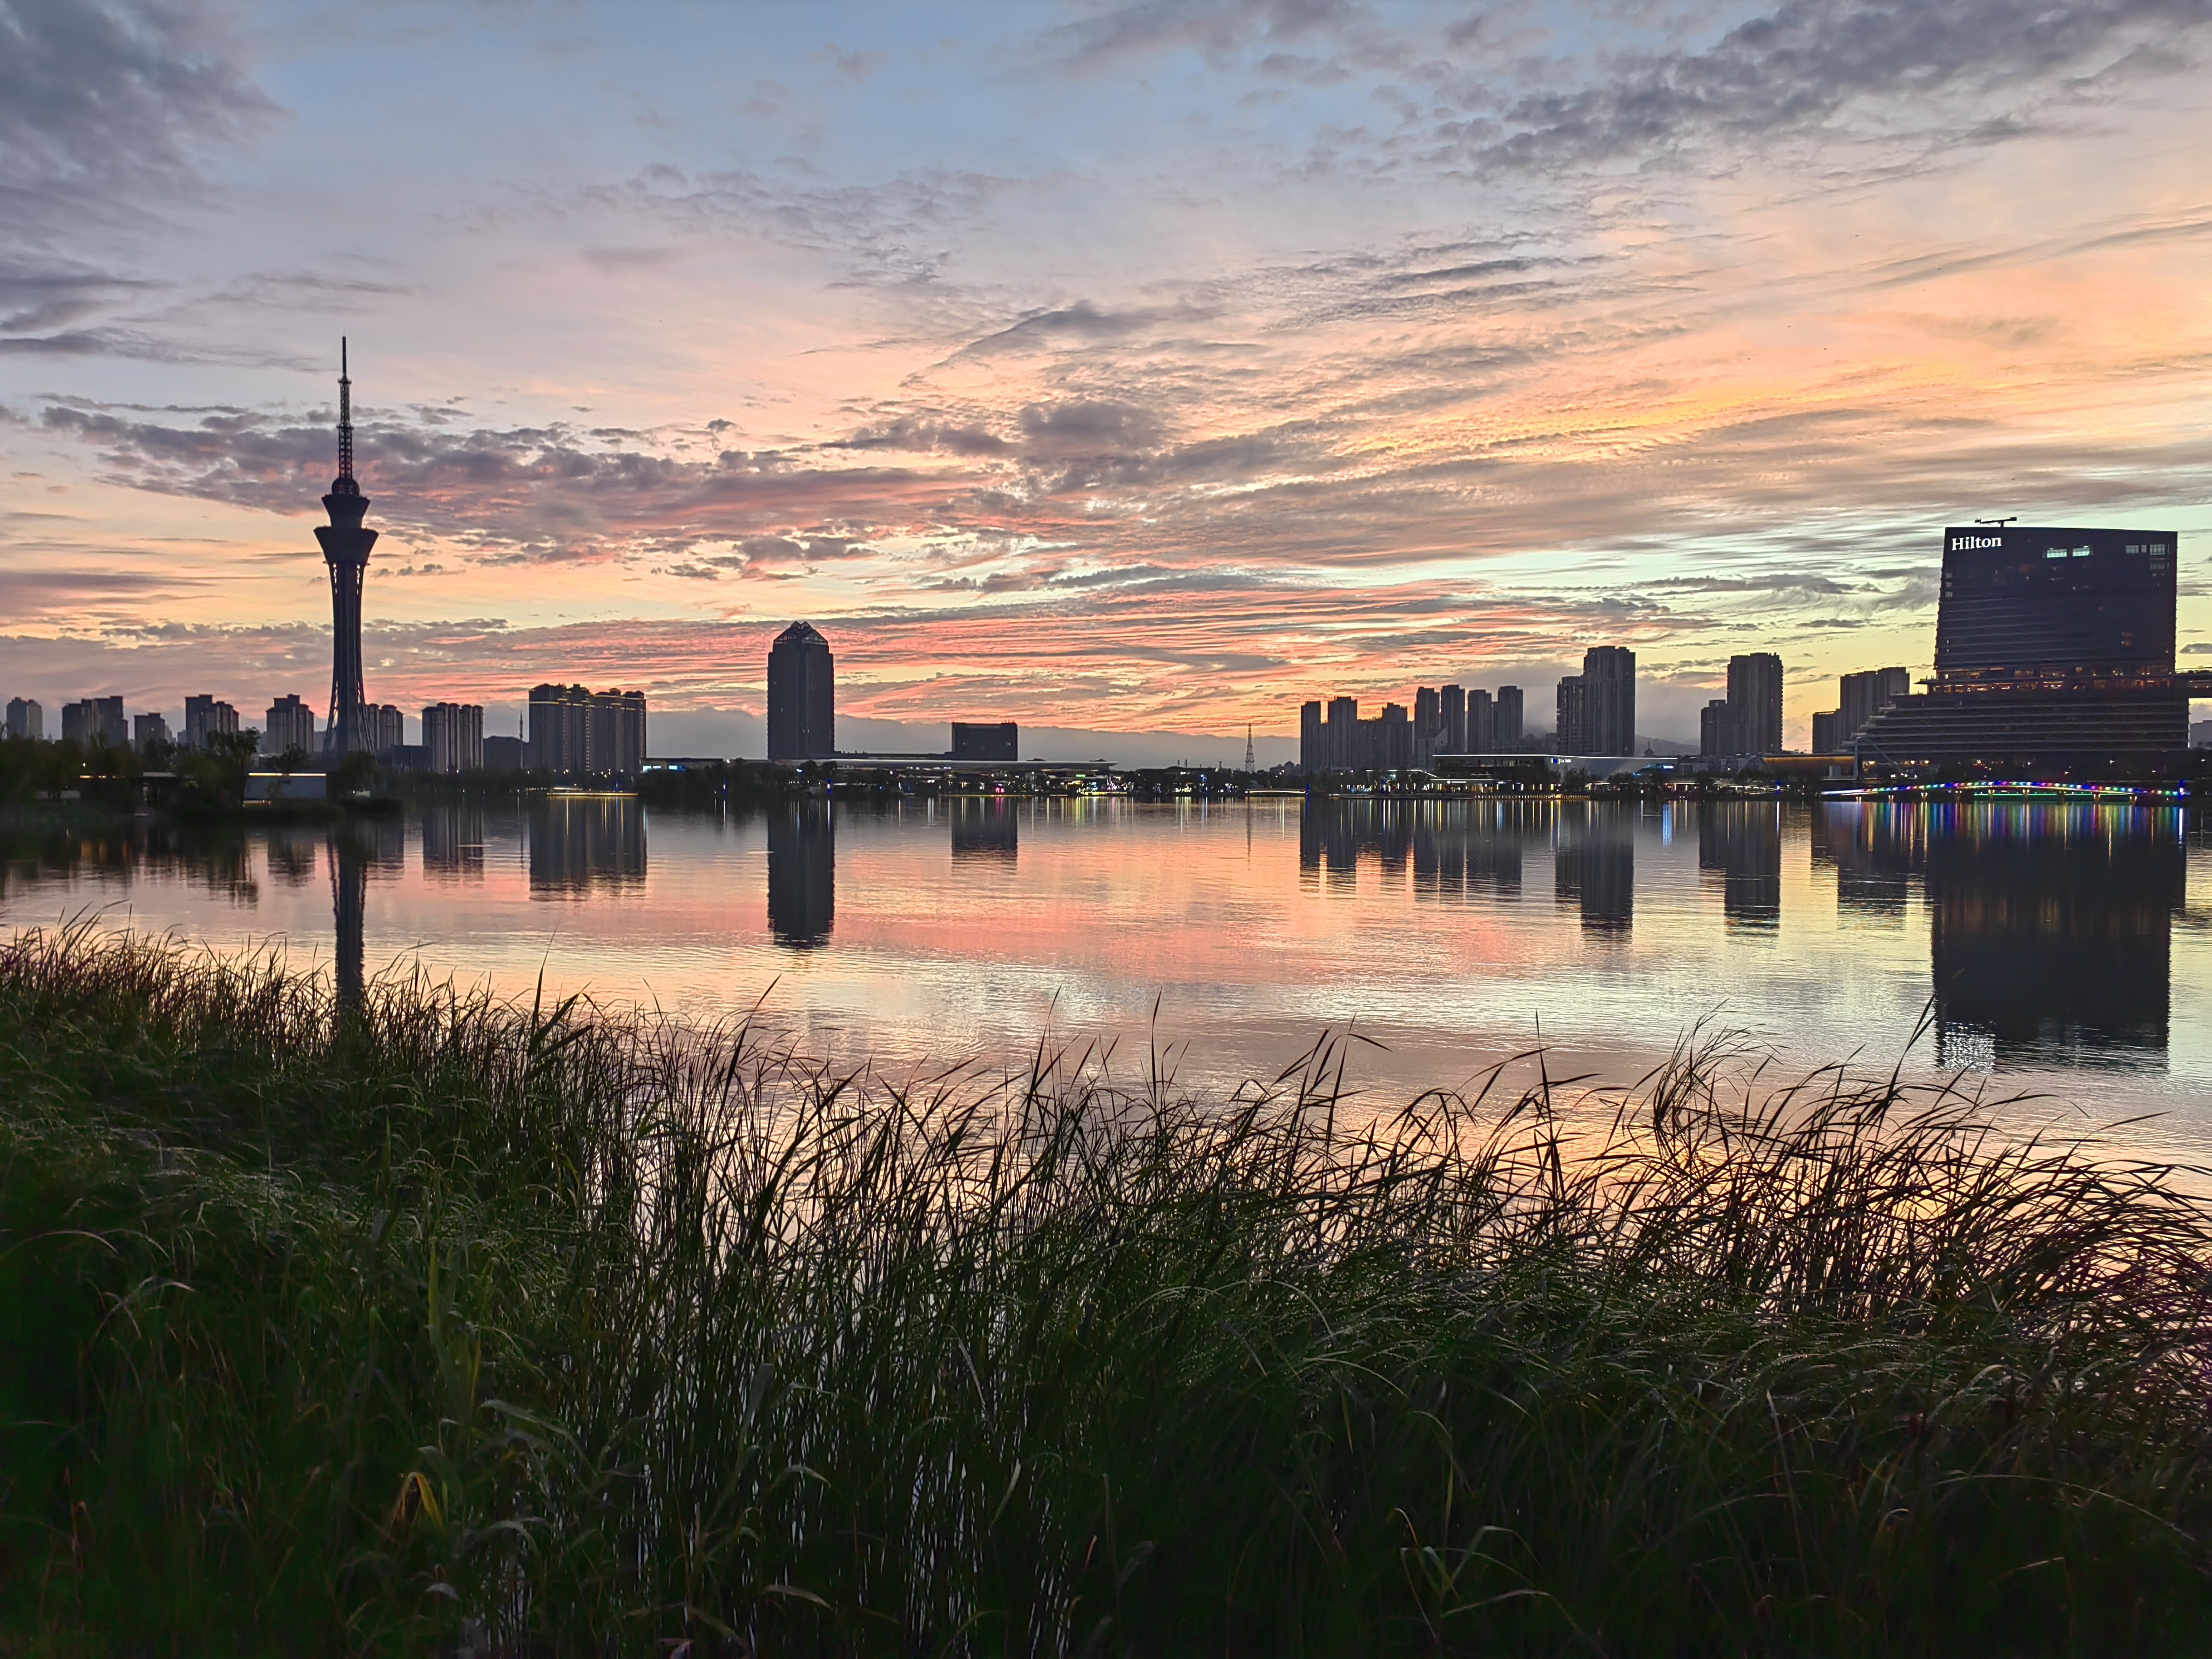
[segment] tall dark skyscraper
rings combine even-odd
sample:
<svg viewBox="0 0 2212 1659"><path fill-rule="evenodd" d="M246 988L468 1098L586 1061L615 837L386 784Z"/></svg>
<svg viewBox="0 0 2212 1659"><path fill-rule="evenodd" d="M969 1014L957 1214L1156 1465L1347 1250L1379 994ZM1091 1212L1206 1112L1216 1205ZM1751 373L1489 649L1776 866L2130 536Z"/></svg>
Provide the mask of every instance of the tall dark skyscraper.
<svg viewBox="0 0 2212 1659"><path fill-rule="evenodd" d="M797 761L835 756L834 658L823 636L807 622L791 623L774 641L768 657L767 757L772 761Z"/></svg>
<svg viewBox="0 0 2212 1659"><path fill-rule="evenodd" d="M1979 525L1946 529L1933 683L1925 694L1899 696L1875 712L1856 739L1859 757L1879 764L2017 769L2057 775L2147 773L2172 763L2186 749L2190 687L2175 665L2178 544L2173 532Z"/></svg>
<svg viewBox="0 0 2212 1659"><path fill-rule="evenodd" d="M337 476L322 500L331 523L316 528L330 574L333 609L333 672L325 749L333 757L374 748L375 736L365 722L361 629L364 570L379 532L361 524L371 501L362 495L354 476L353 430L350 416L350 385L345 342L342 340Z"/></svg>
<svg viewBox="0 0 2212 1659"><path fill-rule="evenodd" d="M2172 675L2174 662L2177 580L2176 539L2172 532L2008 526L1947 528L1935 657L1938 685L2014 684L2026 680L2079 684Z"/></svg>
<svg viewBox="0 0 2212 1659"><path fill-rule="evenodd" d="M1626 647L1594 647L1585 652L1583 673L1561 679L1558 690L1556 737L1558 752L1564 754L1622 756L1633 754L1635 737L1635 655Z"/></svg>
<svg viewBox="0 0 2212 1659"><path fill-rule="evenodd" d="M1739 712L1745 747L1741 752L1767 754L1780 752L1783 746L1784 666L1779 656L1771 652L1732 655L1727 666L1728 702Z"/></svg>

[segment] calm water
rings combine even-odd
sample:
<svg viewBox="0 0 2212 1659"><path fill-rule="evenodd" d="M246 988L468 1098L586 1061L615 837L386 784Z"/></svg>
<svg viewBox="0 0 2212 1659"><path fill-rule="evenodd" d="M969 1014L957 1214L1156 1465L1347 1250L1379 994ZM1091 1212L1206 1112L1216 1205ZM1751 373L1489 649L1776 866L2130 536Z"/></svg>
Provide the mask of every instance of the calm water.
<svg viewBox="0 0 2212 1659"><path fill-rule="evenodd" d="M196 836L155 825L113 836L10 843L0 886L0 926L20 928L100 906L112 925L173 930L227 948L274 940L325 962L360 952L369 973L418 958L435 974L525 992L534 981L709 1019L746 1009L817 1052L909 1065L984 1054L1016 1065L1042 1032L1117 1041L1119 1063L1139 1069L1152 1042L1177 1048L1182 1076L1219 1084L1279 1072L1328 1025L1367 1035L1352 1072L1374 1100L1461 1082L1542 1038L1557 1069L1632 1079L1694 1021L1712 1016L1797 1068L1850 1057L1887 1068L1933 998L1936 1026L1908 1058L1915 1074L1959 1067L2078 1102L2100 1119L2140 1110L2165 1115L2148 1139L2203 1156L2212 1142L2212 836L2176 808L1259 801L1213 806L962 800L878 810L796 804L761 815L657 812L622 799L538 799L508 806L440 808L350 833L277 830Z"/></svg>

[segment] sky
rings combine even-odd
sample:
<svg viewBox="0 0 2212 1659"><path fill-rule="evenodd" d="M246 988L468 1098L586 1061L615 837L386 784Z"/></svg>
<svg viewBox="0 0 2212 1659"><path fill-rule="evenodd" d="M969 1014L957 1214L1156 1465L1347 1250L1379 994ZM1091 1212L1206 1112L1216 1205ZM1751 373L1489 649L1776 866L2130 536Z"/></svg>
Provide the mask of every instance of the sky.
<svg viewBox="0 0 2212 1659"><path fill-rule="evenodd" d="M837 653L841 744L943 747L946 720L1017 719L1076 753L1227 758L1254 729L1262 762L1290 757L1304 699L1409 700L1416 684L1527 687L1533 726L1589 645L1637 650L1642 731L1689 740L1734 652L1779 653L1792 744L1853 669L1929 665L1942 527L1993 517L2180 532L2184 655L2212 653L2212 0L1397 3L1384 0L752 4L0 0L0 696L122 695L135 713L209 690L258 715L281 692L328 702L329 588L312 531L333 469L337 342L350 338L362 482L381 538L366 585L367 690L374 702L479 701L499 731L542 679L645 689L658 752L759 753L767 644L792 619L813 620Z"/></svg>

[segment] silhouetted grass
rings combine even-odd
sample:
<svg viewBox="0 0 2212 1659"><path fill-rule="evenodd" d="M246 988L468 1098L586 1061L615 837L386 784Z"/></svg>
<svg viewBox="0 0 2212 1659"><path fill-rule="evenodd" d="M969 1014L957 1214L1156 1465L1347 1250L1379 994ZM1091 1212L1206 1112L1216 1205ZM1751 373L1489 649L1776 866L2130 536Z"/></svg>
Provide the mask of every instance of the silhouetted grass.
<svg viewBox="0 0 2212 1659"><path fill-rule="evenodd" d="M85 931L23 933L0 955L0 1650L65 1653L432 1651L696 1653L2019 1653L2201 1650L2207 1638L2207 1212L2160 1172L1990 1134L1966 1100L1819 1075L1791 1091L1721 1090L1711 1061L1686 1051L1596 1134L1567 1133L1543 1099L1429 1097L1371 1128L1337 1110L1329 1044L1271 1091L1210 1103L1049 1053L1011 1082L961 1071L911 1086L829 1072L749 1038L388 981L342 1020L324 979Z"/></svg>

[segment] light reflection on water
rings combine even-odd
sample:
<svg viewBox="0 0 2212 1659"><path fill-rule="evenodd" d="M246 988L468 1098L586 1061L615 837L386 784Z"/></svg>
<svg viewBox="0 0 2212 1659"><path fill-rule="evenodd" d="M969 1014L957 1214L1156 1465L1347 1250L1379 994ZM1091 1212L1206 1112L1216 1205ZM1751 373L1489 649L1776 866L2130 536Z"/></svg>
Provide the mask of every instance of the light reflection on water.
<svg viewBox="0 0 2212 1659"><path fill-rule="evenodd" d="M810 1048L902 1066L985 1053L1017 1065L1042 1030L1118 1042L1133 1066L1156 1043L1175 1048L1183 1077L1217 1084L1278 1073L1326 1026L1354 1025L1384 1047L1360 1049L1359 1079L1378 1100L1458 1084L1542 1038L1554 1069L1632 1079L1707 1015L1802 1067L1850 1056L1887 1070L1932 999L1936 1027L1907 1067L1986 1069L1999 1085L2075 1098L2100 1118L2159 1110L2174 1135L2212 1139L2212 909L2199 909L2212 842L2177 809L2112 805L1262 801L1223 805L966 799L871 808L798 800L748 814L654 812L626 798L543 798L427 808L350 829L193 832L153 824L100 836L17 838L7 846L0 924L33 926L88 907L229 949L267 938L372 974L417 957L434 973L526 993L536 981L710 1020L749 1009Z"/></svg>

